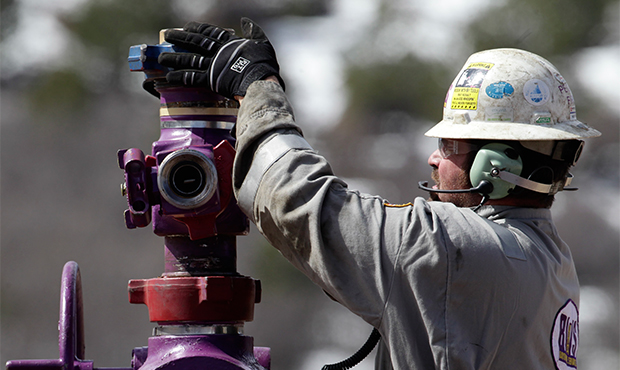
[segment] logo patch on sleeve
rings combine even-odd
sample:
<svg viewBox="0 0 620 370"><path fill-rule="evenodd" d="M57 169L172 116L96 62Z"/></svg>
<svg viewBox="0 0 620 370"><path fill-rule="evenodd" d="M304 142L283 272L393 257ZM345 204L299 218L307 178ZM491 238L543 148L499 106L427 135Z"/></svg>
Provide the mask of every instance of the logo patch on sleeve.
<svg viewBox="0 0 620 370"><path fill-rule="evenodd" d="M569 299L556 315L551 335L551 350L555 366L557 370L570 370L577 369L577 354L579 338L579 314L575 303Z"/></svg>
<svg viewBox="0 0 620 370"><path fill-rule="evenodd" d="M239 57L231 67L230 69L238 73L241 73L250 62L249 60L242 57Z"/></svg>

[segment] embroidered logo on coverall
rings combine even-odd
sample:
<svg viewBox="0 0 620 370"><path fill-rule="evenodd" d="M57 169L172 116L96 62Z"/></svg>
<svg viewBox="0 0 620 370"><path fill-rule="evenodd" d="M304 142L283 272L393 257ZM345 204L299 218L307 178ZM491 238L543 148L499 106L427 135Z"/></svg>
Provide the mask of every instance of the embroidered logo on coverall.
<svg viewBox="0 0 620 370"><path fill-rule="evenodd" d="M577 368L577 354L579 338L579 325L578 310L574 302L569 299L563 307L558 312L555 318L551 338L551 347L553 359L557 370L571 370Z"/></svg>

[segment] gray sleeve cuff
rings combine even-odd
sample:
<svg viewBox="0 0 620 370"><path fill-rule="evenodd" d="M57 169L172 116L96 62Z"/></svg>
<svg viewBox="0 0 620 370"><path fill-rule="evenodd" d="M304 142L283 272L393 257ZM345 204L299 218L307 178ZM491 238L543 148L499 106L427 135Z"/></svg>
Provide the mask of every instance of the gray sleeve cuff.
<svg viewBox="0 0 620 370"><path fill-rule="evenodd" d="M252 222L256 221L254 216L253 207L254 201L261 181L265 173L270 169L272 165L292 149L303 150L312 150L312 148L303 137L295 134L284 134L282 135L276 135L261 145L255 153L251 166L243 182L237 195L237 201L242 210L250 217Z"/></svg>

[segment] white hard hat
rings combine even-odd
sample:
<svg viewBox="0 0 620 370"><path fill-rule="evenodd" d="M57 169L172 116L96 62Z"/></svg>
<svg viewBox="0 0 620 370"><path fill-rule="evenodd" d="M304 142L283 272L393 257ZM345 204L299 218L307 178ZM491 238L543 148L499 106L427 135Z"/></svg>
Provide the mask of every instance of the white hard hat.
<svg viewBox="0 0 620 370"><path fill-rule="evenodd" d="M577 120L575 105L572 93L565 80L551 63L536 54L516 49L494 49L475 53L469 58L450 87L444 103L443 120L426 132L425 136L455 139L538 141L575 140L600 136L600 132Z"/></svg>

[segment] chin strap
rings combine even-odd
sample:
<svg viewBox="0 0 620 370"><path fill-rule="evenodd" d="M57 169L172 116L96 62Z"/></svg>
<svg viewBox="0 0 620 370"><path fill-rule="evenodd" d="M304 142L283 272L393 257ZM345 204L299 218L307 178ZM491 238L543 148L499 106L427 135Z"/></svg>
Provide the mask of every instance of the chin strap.
<svg viewBox="0 0 620 370"><path fill-rule="evenodd" d="M498 177L505 181L535 192L546 194L553 195L563 190L577 190L577 188L566 188L572 183L573 175L569 173L564 182L557 182L553 184L545 184L533 181L519 176L512 173L494 168L491 172L491 176Z"/></svg>

